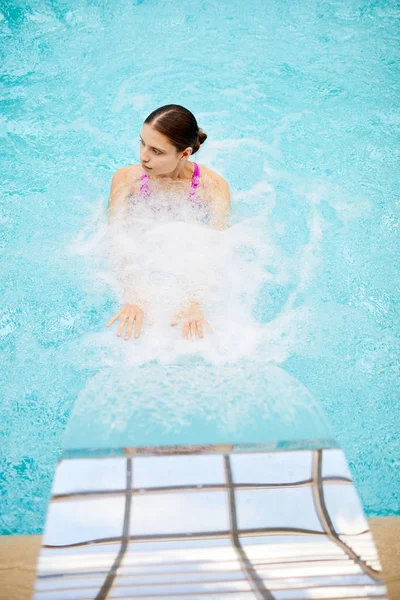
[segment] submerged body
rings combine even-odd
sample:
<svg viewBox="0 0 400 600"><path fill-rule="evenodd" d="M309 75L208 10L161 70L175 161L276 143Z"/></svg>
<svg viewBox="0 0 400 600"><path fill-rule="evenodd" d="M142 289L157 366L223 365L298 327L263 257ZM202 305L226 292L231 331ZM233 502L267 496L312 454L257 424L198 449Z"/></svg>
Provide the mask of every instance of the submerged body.
<svg viewBox="0 0 400 600"><path fill-rule="evenodd" d="M208 136L199 128L192 113L180 105L167 105L155 111L145 120L140 137L140 163L120 169L114 174L111 187L109 207L109 218L113 223L116 216L123 220L130 220L130 209L136 206L138 210L136 216L147 222L158 221L159 215L165 214L168 220L174 220L174 212L184 217L177 220L209 224L213 228L222 230L227 227L230 204L230 194L228 185L224 178L202 165L187 160L198 149ZM125 297L135 298L127 303L107 324L108 327L121 317L117 337L122 334L126 325L125 341L129 339L134 325L135 329L134 337L139 338L146 308L147 299L137 294L138 278L129 283L129 289L125 291ZM183 336L187 339L190 330L192 338L203 337L203 325L209 327L195 293L189 290L185 301L180 303L170 325L177 325L180 320L183 324ZM181 254L185 254L184 247Z"/></svg>
<svg viewBox="0 0 400 600"><path fill-rule="evenodd" d="M189 201L201 201L197 188L199 187L200 179L200 169L198 164L194 162L193 165L194 166L190 190L189 195ZM143 173L141 177L142 183L140 189L140 193L142 196L149 197L151 194L151 190L148 183L149 179L148 173ZM129 197L134 196L134 194L130 194Z"/></svg>
<svg viewBox="0 0 400 600"><path fill-rule="evenodd" d="M200 191L200 168L198 164L194 162L191 184L188 195L184 189L178 188L177 192L169 193L162 188L149 178L148 173L143 173L140 178L141 183L139 191L128 194L127 201L128 215L133 218L140 216L144 216L146 212L155 218L161 214L166 219L170 221L181 221L210 224L212 217L211 207L212 203L201 198Z"/></svg>
<svg viewBox="0 0 400 600"><path fill-rule="evenodd" d="M141 162L118 170L114 175L110 199L110 213L117 212L121 209L137 206L140 208L142 204L151 201L158 197L169 198L171 214L174 210L175 198L185 198L188 204L195 208L195 213L203 213L199 221L221 230L227 228L230 201L229 188L224 178L205 166L191 161L186 161L185 169L181 176L174 178L173 176L153 177L149 172L145 172Z"/></svg>

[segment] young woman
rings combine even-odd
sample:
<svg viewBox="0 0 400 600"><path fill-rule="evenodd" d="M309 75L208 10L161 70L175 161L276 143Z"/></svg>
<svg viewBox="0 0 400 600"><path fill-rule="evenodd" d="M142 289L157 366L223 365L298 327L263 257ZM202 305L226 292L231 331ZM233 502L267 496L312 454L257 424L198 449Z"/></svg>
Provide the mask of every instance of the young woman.
<svg viewBox="0 0 400 600"><path fill-rule="evenodd" d="M207 167L188 160L190 156L196 153L207 136L199 127L193 114L183 106L172 104L160 107L151 113L144 122L140 136L140 163L119 169L112 178L109 206L109 217L113 215L128 202L144 202L157 191L174 192L187 195L187 202L196 204L204 213L205 220L215 229L223 229L227 226L230 203L229 186L225 179ZM183 337L188 339L189 330L193 339L204 337L203 326L211 329L198 302L188 299L187 305L183 306L172 322L171 327L183 323ZM121 336L126 326L125 340L129 339L135 325L134 337L139 338L142 328L145 306L137 304L125 304L119 312L106 324L107 328L120 318L120 324L116 336Z"/></svg>

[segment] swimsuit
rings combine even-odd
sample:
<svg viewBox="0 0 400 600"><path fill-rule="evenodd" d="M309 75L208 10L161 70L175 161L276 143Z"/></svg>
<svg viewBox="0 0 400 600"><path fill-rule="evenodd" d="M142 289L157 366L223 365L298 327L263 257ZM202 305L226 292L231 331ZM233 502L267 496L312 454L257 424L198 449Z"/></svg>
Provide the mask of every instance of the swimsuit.
<svg viewBox="0 0 400 600"><path fill-rule="evenodd" d="M209 203L202 201L198 192L198 188L200 183L200 172L199 165L194 162L194 168L189 196L189 202L198 215L197 220L199 219L203 223L209 223L211 216ZM143 173L141 176L141 185L139 193L135 194L129 194L128 198L133 205L140 203L140 198L149 200L152 194L148 182L149 178L147 174ZM150 208L155 211L154 207ZM168 210L172 210L171 206Z"/></svg>
<svg viewBox="0 0 400 600"><path fill-rule="evenodd" d="M199 185L200 181L200 172L199 165L194 162L194 169L192 179L191 187L189 195L189 201L196 202L201 202L197 189ZM150 196L151 192L148 183L149 176L144 172L141 177L142 182L140 190L141 195L146 198Z"/></svg>

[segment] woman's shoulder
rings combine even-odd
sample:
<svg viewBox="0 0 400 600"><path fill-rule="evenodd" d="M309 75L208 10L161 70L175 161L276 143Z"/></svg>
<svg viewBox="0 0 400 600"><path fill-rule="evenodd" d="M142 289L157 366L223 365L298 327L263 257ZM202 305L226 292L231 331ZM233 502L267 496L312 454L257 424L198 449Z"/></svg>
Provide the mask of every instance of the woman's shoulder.
<svg viewBox="0 0 400 600"><path fill-rule="evenodd" d="M140 178L142 169L141 166L141 162L136 164L123 167L114 172L112 179L109 205L122 203L124 204L130 192L131 193L135 193L139 188Z"/></svg>
<svg viewBox="0 0 400 600"><path fill-rule="evenodd" d="M217 184L224 184L228 185L228 183L223 176L206 166L199 163L200 175L205 175Z"/></svg>
<svg viewBox="0 0 400 600"><path fill-rule="evenodd" d="M200 173L204 173L208 175L212 178L216 180L224 179L220 174L203 164L199 164Z"/></svg>
<svg viewBox="0 0 400 600"><path fill-rule="evenodd" d="M141 175L142 167L141 163L134 163L136 164L126 166L119 169L115 172L113 176L113 180L116 180L121 183L126 183L130 182Z"/></svg>
<svg viewBox="0 0 400 600"><path fill-rule="evenodd" d="M220 196L224 197L229 204L230 202L230 190L229 185L227 181L223 176L209 168L204 165L199 164L200 172L201 179L203 180L203 187L209 190L209 193L214 194L218 192Z"/></svg>

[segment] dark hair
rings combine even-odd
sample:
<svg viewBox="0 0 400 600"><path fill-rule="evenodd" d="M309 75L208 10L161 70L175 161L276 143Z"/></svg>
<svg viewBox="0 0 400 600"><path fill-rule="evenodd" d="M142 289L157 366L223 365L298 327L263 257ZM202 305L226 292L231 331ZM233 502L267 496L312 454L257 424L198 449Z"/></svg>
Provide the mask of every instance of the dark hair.
<svg viewBox="0 0 400 600"><path fill-rule="evenodd" d="M182 106L174 104L170 104L161 107L152 112L143 123L149 124L157 131L166 136L178 151L182 151L189 147L193 147L192 155L199 150L200 146L207 138L207 134L199 128L195 117L190 111Z"/></svg>

